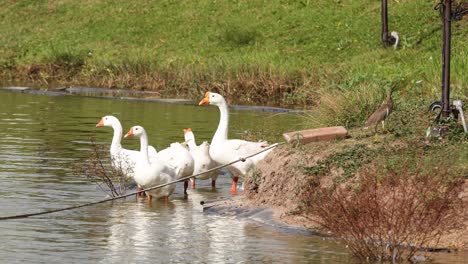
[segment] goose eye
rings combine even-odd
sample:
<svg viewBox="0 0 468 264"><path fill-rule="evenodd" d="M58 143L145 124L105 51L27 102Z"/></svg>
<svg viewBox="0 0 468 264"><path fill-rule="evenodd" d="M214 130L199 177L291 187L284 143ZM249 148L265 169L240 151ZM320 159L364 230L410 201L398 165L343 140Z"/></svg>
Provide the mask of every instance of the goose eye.
<svg viewBox="0 0 468 264"><path fill-rule="evenodd" d="M107 116L105 119L106 120L108 120Z"/></svg>
<svg viewBox="0 0 468 264"><path fill-rule="evenodd" d="M210 96L213 97L215 97L215 95Z"/></svg>

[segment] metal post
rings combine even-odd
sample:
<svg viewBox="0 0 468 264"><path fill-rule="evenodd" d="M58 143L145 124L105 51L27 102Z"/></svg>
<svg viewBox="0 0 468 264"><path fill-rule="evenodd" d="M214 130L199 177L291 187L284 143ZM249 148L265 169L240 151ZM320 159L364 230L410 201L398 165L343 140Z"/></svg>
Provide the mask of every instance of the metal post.
<svg viewBox="0 0 468 264"><path fill-rule="evenodd" d="M451 33L451 6L452 0L445 0L443 7L443 44L442 59L443 63L442 76L442 117L448 118L451 112L450 101L450 65Z"/></svg>
<svg viewBox="0 0 468 264"><path fill-rule="evenodd" d="M382 0L381 5L382 3L381 11L382 29L382 41L385 48L386 48L389 46L388 27L387 5L387 0Z"/></svg>

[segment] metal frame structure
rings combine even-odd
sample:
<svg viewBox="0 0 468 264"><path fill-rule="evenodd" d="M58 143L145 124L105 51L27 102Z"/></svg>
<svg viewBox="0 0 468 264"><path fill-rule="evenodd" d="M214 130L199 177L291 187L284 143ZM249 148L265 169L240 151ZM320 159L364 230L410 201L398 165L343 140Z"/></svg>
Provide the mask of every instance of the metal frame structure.
<svg viewBox="0 0 468 264"><path fill-rule="evenodd" d="M442 4L443 12L442 10L443 18L443 39L442 62L442 94L441 98L442 106L441 114L443 118L448 118L452 112L450 104L450 67L451 45L451 10L452 0L445 0Z"/></svg>
<svg viewBox="0 0 468 264"><path fill-rule="evenodd" d="M388 17L387 0L382 0L381 3L381 14L382 28L381 39L385 48L386 48L396 43L396 39L393 35L389 34L388 27Z"/></svg>
<svg viewBox="0 0 468 264"><path fill-rule="evenodd" d="M452 9L452 0L441 0L436 9L440 10L443 21L443 35L442 62L441 101L436 101L431 104L429 108L433 111L436 109L441 109L435 120L435 123L439 123L442 121L449 119L451 114L456 121L460 115L465 133L468 133L468 127L464 118L463 105L462 100L454 100L452 104L450 102L450 76L451 42L451 33ZM435 132L441 135L445 134L448 130L448 126L440 126Z"/></svg>

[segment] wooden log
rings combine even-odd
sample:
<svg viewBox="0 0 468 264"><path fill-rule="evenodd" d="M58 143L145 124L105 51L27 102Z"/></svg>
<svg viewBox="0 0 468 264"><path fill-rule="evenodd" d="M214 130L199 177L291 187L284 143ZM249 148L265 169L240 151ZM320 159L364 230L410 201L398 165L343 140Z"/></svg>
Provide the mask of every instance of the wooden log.
<svg viewBox="0 0 468 264"><path fill-rule="evenodd" d="M298 131L284 133L283 136L288 143L299 142L303 144L306 144L311 142L324 141L340 138L346 137L348 133L346 129L342 126L338 126L334 127L327 127L315 129L310 129Z"/></svg>

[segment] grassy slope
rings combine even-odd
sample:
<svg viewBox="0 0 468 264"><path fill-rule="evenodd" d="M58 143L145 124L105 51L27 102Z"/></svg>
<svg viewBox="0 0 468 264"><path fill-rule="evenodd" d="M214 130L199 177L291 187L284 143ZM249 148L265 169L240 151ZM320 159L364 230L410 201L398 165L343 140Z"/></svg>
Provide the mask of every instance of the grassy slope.
<svg viewBox="0 0 468 264"><path fill-rule="evenodd" d="M401 83L400 98L421 97L430 99L439 97L441 68L441 20L433 9L433 1L415 0L389 1L390 30L398 30L401 37L401 50L383 49L380 40L380 1L331 1L327 0L307 1L137 1L133 0L121 1L21 1L5 0L0 11L0 68L4 81L33 80L37 83L52 83L152 89L159 90L166 96L198 96L204 90L214 86L219 90L245 102L252 100L257 103L296 104L316 102L331 89L348 92L354 97L358 91L367 90L373 99L372 109L382 93L382 85L391 81ZM467 19L453 25L452 95L466 100L468 96L466 87L468 78ZM40 74L31 65L42 66ZM43 65L56 65L52 69Z"/></svg>

